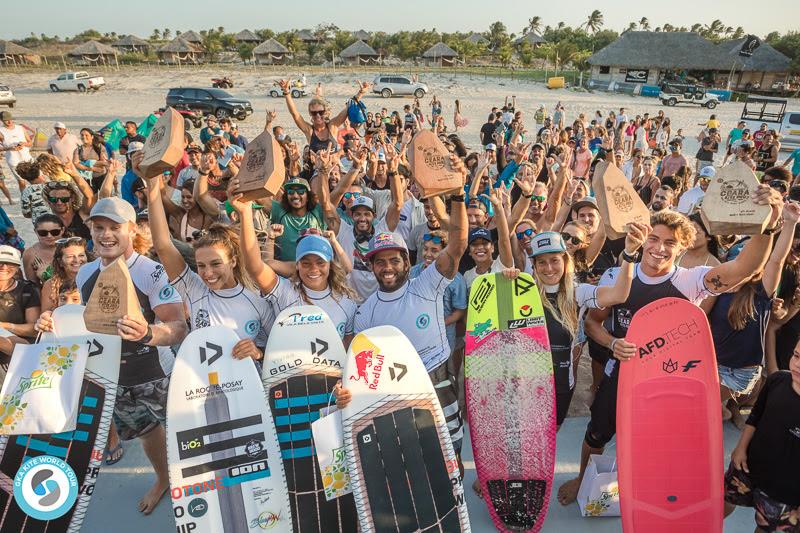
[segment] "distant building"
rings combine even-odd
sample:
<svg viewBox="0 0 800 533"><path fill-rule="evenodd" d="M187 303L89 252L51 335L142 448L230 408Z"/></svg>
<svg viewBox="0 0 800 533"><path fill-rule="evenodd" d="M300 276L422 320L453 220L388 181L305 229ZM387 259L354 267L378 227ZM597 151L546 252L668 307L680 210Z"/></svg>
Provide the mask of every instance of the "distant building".
<svg viewBox="0 0 800 533"><path fill-rule="evenodd" d="M536 33L531 31L520 37L515 40L513 44L518 46L525 43L529 43L535 48L542 45L546 43L545 39Z"/></svg>
<svg viewBox="0 0 800 533"><path fill-rule="evenodd" d="M310 30L306 29L297 32L297 38L305 44L316 44L320 43L324 40L317 36Z"/></svg>
<svg viewBox="0 0 800 533"><path fill-rule="evenodd" d="M745 38L715 44L694 32L670 32L626 31L615 41L592 55L587 61L591 66L590 85L606 86L611 82L636 84L657 85L665 79L695 79L709 86L725 88L730 77L730 89L750 89L756 84L765 90L777 82L786 82L791 60L763 41L750 58L738 55Z"/></svg>
<svg viewBox="0 0 800 533"><path fill-rule="evenodd" d="M353 37L358 40L361 40L365 42L369 40L371 38L371 34L362 29L352 33Z"/></svg>
<svg viewBox="0 0 800 533"><path fill-rule="evenodd" d="M203 62L205 57L205 52L201 47L184 39L183 34L160 48L156 52L160 61L169 64L180 64L187 63L194 64Z"/></svg>
<svg viewBox="0 0 800 533"><path fill-rule="evenodd" d="M456 64L459 54L443 42L439 42L431 47L423 53L423 58L426 65L430 66L451 67Z"/></svg>
<svg viewBox="0 0 800 533"><path fill-rule="evenodd" d="M257 44L261 42L261 39L253 32L249 30L245 29L236 34L235 37L236 42L240 44Z"/></svg>
<svg viewBox="0 0 800 533"><path fill-rule="evenodd" d="M379 62L380 58L379 54L371 47L362 40L358 40L340 52L339 57L346 63L354 65L361 65Z"/></svg>
<svg viewBox="0 0 800 533"><path fill-rule="evenodd" d="M472 33L467 39L467 41L473 44L477 45L481 45L488 46L491 42L482 35L478 33Z"/></svg>
<svg viewBox="0 0 800 533"><path fill-rule="evenodd" d="M202 36L193 30L189 30L189 31L182 33L179 36L177 36L190 43L198 46L202 48L203 39Z"/></svg>
<svg viewBox="0 0 800 533"><path fill-rule="evenodd" d="M37 65L41 63L41 57L31 50L10 41L0 41L0 64L7 65L17 65L32 64Z"/></svg>
<svg viewBox="0 0 800 533"><path fill-rule="evenodd" d="M114 48L121 53L139 53L148 54L150 47L150 43L134 35L127 35L111 45Z"/></svg>
<svg viewBox="0 0 800 533"><path fill-rule="evenodd" d="M82 65L113 64L117 61L117 50L108 45L92 40L79 45L74 48L67 54L75 64Z"/></svg>
<svg viewBox="0 0 800 533"><path fill-rule="evenodd" d="M259 45L252 51L255 59L258 64L275 65L280 65L285 64L286 58L289 57L289 50L282 44L272 37Z"/></svg>

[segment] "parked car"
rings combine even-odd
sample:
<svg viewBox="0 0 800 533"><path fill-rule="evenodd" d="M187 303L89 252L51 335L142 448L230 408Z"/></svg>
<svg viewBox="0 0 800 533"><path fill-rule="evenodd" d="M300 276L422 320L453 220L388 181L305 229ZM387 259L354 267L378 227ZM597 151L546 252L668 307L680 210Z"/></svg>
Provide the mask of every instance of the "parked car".
<svg viewBox="0 0 800 533"><path fill-rule="evenodd" d="M780 98L757 96L748 96L741 115L741 119L751 131L756 132L762 123L766 123L771 128L779 133L782 150L791 150L800 147L800 109L786 111L788 100L784 98Z"/></svg>
<svg viewBox="0 0 800 533"><path fill-rule="evenodd" d="M429 91L428 86L423 83L413 81L411 77L403 75L382 75L376 77L373 81L373 87L372 92L380 95L385 98L389 98L393 96L407 96L412 95L417 98L423 98Z"/></svg>
<svg viewBox="0 0 800 533"><path fill-rule="evenodd" d="M91 76L86 71L70 72L63 73L53 80L49 82L49 89L54 92L65 91L77 91L81 92L96 91L105 85L105 81L103 77L99 76Z"/></svg>
<svg viewBox="0 0 800 533"><path fill-rule="evenodd" d="M293 99L304 97L308 95L308 93L304 87L292 87L290 92ZM278 86L277 81L269 91L269 96L275 98L282 97L283 95L282 89Z"/></svg>
<svg viewBox="0 0 800 533"><path fill-rule="evenodd" d="M664 106L674 106L679 103L699 105L713 110L720 102L718 96L713 94L707 93L704 87L697 85L672 82L664 82L661 86L659 98Z"/></svg>
<svg viewBox="0 0 800 533"><path fill-rule="evenodd" d="M0 105L7 105L10 109L14 107L16 102L16 98L12 90L8 86L4 85L0 85Z"/></svg>
<svg viewBox="0 0 800 533"><path fill-rule="evenodd" d="M252 104L247 100L236 98L225 90L212 88L170 88L166 100L166 105L199 111L204 115L214 115L218 118L234 117L238 120L245 120L247 116L253 113Z"/></svg>

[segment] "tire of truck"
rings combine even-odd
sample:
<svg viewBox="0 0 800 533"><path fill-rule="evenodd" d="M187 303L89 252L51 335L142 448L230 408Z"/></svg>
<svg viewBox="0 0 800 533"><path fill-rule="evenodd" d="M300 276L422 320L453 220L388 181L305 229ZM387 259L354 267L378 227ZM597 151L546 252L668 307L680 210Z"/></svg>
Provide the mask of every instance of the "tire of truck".
<svg viewBox="0 0 800 533"><path fill-rule="evenodd" d="M293 98L298 99L296 98L301 98L302 94L299 90L295 89L291 92L292 99Z"/></svg>
<svg viewBox="0 0 800 533"><path fill-rule="evenodd" d="M57 85L53 84L50 85L50 90L53 92L59 92Z"/></svg>
<svg viewBox="0 0 800 533"><path fill-rule="evenodd" d="M78 91L82 93L84 93L86 92L86 88L83 84L79 84L77 87Z"/></svg>
<svg viewBox="0 0 800 533"><path fill-rule="evenodd" d="M707 102L706 107L709 109L713 109L717 106L717 102L713 100Z"/></svg>
<svg viewBox="0 0 800 533"><path fill-rule="evenodd" d="M223 108L218 108L215 112L215 116L219 119L227 118L230 116L230 112L227 110Z"/></svg>

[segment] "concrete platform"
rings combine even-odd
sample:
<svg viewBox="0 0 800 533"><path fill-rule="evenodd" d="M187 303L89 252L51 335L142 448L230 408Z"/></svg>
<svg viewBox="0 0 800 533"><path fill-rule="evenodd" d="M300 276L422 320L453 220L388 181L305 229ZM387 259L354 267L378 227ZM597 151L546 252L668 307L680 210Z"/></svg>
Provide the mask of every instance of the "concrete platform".
<svg viewBox="0 0 800 533"><path fill-rule="evenodd" d="M149 489L154 475L138 442L126 443L125 457L115 465L101 469L93 499L83 526L83 531L94 533L108 532L123 533L158 533L175 531L171 505L168 496L163 499L152 515L144 517L136 509L139 498ZM616 518L581 518L577 505L562 507L555 499L556 488L564 481L573 477L577 473L580 448L587 421L584 416L566 419L558 436L556 473L551 504L543 531L563 533L591 532L596 533L617 532L621 530L620 520ZM471 486L476 476L471 447L466 439L463 458L467 470L464 482L472 530L479 533L495 531L483 501L472 491ZM725 522L725 533L751 533L755 527L752 509L739 508ZM724 439L727 460L738 439L739 433L733 425L725 423ZM614 453L613 442L606 453Z"/></svg>

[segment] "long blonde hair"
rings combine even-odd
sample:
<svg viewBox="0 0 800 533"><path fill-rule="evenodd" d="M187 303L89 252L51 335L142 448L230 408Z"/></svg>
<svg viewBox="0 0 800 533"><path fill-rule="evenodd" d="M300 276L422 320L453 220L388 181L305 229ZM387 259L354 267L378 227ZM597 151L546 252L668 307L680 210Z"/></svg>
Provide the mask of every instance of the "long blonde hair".
<svg viewBox="0 0 800 533"><path fill-rule="evenodd" d="M329 263L329 271L327 281L331 292L331 296L337 301L344 297L354 300L356 299L355 291L350 287L347 281L347 276L341 265L335 259ZM310 305L315 305L308 296L306 289L299 276L297 268L295 268L291 281L297 291L301 296L304 302Z"/></svg>
<svg viewBox="0 0 800 533"><path fill-rule="evenodd" d="M573 338L576 336L578 328L578 308L575 298L575 267L572 257L566 252L560 252L564 263L564 272L560 280L556 300L556 306L555 308L547 297L544 285L537 273L535 257L533 259L533 272L538 288L543 306L570 334Z"/></svg>
<svg viewBox="0 0 800 533"><path fill-rule="evenodd" d="M756 314L754 301L757 290L764 272L760 272L751 278L751 280L743 285L735 292L731 300L727 316L730 325L734 330L739 331L744 330L749 320L755 319Z"/></svg>
<svg viewBox="0 0 800 533"><path fill-rule="evenodd" d="M236 281L244 287L255 291L255 284L248 274L244 267L244 261L238 233L233 229L220 223L214 223L206 230L201 230L199 237L195 239L192 243L194 250L205 247L210 247L219 246L226 250L231 259L236 259L236 263L233 267L233 274Z"/></svg>

